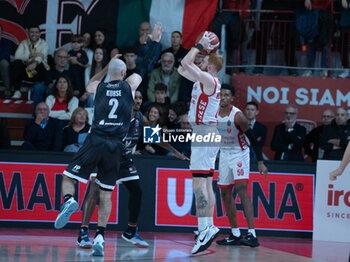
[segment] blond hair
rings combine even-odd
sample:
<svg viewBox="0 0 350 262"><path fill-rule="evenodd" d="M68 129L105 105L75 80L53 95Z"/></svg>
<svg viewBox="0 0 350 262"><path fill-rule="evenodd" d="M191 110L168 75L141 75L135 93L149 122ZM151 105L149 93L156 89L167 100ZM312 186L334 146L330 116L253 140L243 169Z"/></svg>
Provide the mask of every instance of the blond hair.
<svg viewBox="0 0 350 262"><path fill-rule="evenodd" d="M215 53L212 53L210 54L209 55L208 63L214 65L218 73L220 71L223 66L224 62L223 57Z"/></svg>
<svg viewBox="0 0 350 262"><path fill-rule="evenodd" d="M86 119L85 123L88 123L89 121L88 113L86 109L85 111L85 108L79 107L77 108L73 111L72 116L69 123L72 127L73 124L75 124L75 119L77 114L79 114L79 113L84 111L86 115Z"/></svg>

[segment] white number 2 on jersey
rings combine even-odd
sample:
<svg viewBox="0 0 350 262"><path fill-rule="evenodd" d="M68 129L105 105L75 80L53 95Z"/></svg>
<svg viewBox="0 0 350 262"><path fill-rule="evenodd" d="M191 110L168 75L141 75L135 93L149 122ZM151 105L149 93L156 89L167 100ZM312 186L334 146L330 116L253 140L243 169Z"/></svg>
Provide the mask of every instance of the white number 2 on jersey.
<svg viewBox="0 0 350 262"><path fill-rule="evenodd" d="M109 101L109 105L112 106L112 110L111 108L109 115L108 114L108 118L113 119L117 119L118 116L115 113L117 110L119 103L117 99L115 98L111 98Z"/></svg>

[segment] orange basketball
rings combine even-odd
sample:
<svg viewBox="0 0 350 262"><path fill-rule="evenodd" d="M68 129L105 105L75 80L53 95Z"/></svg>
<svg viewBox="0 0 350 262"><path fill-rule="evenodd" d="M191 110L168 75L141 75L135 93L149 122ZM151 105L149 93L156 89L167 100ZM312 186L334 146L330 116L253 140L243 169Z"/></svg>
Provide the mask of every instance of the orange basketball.
<svg viewBox="0 0 350 262"><path fill-rule="evenodd" d="M217 50L220 44L220 41L216 34L210 31L202 31L198 36L195 43L197 44L203 36L205 32L208 32L208 36L211 37L213 37L213 40L211 40L210 45L214 48L210 51L204 50L204 49L200 51L200 54L206 55L210 53L215 53Z"/></svg>

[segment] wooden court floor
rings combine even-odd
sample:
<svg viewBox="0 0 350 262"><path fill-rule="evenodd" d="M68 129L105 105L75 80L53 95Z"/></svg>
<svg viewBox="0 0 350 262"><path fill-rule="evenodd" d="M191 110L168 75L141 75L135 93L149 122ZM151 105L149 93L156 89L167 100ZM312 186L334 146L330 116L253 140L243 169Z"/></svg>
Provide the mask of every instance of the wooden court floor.
<svg viewBox="0 0 350 262"><path fill-rule="evenodd" d="M260 247L254 248L242 246L219 246L214 242L207 251L192 256L190 253L194 243L193 234L185 233L166 233L140 232L141 236L150 244L150 248L138 248L124 241L121 237L121 232L107 231L105 241L105 256L101 258L91 256L91 250L84 250L76 247L77 230L30 229L20 229L0 228L0 262L33 262L50 261L54 262L65 261L180 261L213 261L217 262L226 261L256 261L269 262L274 261L293 262L316 261L345 262L349 261L350 243L315 241L310 239L269 237L259 237ZM93 238L94 232L90 232L90 237ZM221 235L216 239L221 239L225 235Z"/></svg>

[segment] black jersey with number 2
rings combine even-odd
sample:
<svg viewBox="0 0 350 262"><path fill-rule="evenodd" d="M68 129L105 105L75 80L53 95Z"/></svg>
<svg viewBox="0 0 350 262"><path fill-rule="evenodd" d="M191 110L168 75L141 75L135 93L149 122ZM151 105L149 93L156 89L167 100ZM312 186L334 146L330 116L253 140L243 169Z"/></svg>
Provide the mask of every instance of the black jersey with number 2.
<svg viewBox="0 0 350 262"><path fill-rule="evenodd" d="M100 83L96 90L95 100L94 119L92 125L91 133L103 136L117 137L123 139L126 135L128 131L131 118L132 109L134 102L130 86L126 81L116 80L108 83Z"/></svg>

